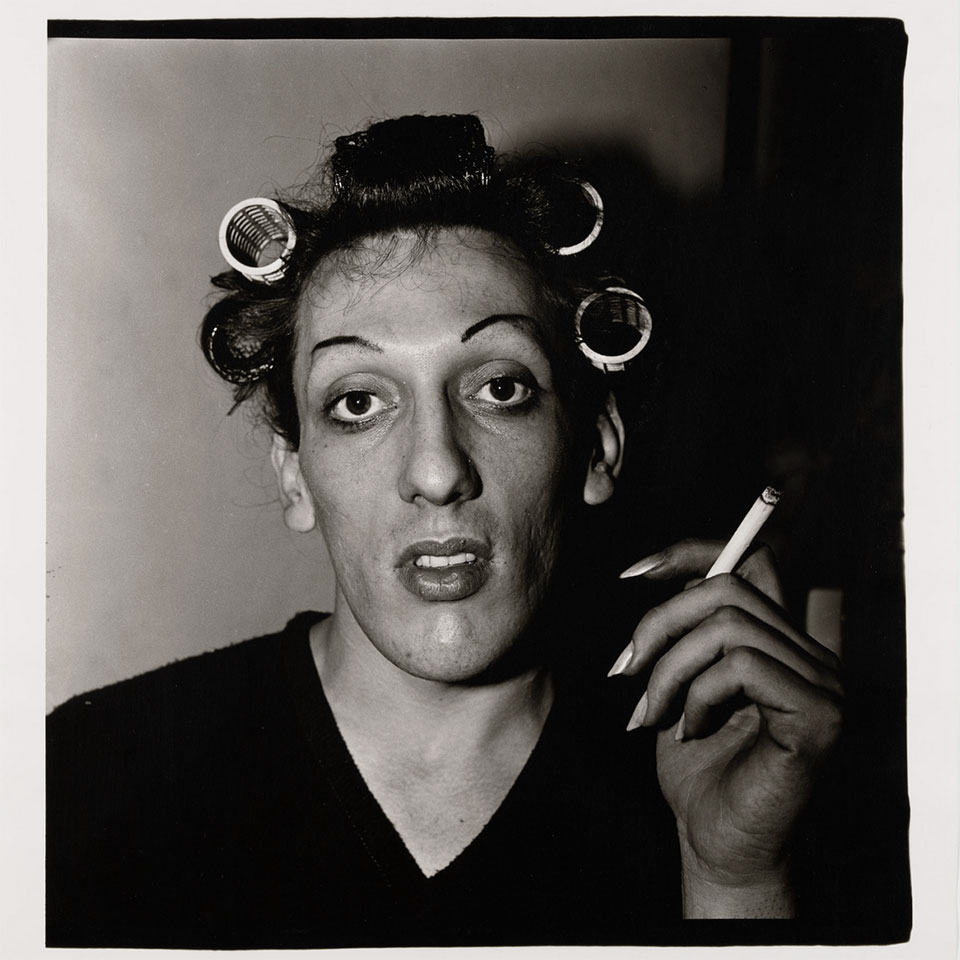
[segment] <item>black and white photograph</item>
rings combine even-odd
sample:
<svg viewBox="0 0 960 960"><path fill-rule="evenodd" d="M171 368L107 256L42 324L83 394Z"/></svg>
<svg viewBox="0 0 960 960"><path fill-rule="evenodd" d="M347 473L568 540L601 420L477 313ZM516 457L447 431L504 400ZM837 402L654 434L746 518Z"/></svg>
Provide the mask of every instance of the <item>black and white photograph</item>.
<svg viewBox="0 0 960 960"><path fill-rule="evenodd" d="M905 470L904 84L912 53L909 21L893 17L555 17L47 22L47 273L45 483L44 927L45 947L219 950L418 947L909 946L919 911L909 733Z"/></svg>

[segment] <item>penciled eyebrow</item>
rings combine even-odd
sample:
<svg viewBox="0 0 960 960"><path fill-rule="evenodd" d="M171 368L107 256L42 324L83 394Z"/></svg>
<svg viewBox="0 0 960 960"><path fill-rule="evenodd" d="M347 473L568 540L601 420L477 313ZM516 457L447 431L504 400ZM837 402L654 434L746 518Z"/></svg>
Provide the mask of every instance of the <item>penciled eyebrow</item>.
<svg viewBox="0 0 960 960"><path fill-rule="evenodd" d="M352 345L380 353L383 353L383 348L369 340L363 337L352 335L340 335L322 340L315 344L311 350L311 356L314 356L320 349L338 345Z"/></svg>
<svg viewBox="0 0 960 960"><path fill-rule="evenodd" d="M538 342L540 342L539 327L533 317L521 314L495 314L485 318L470 326L461 336L461 342L465 343L479 332L496 323L505 322L520 328L526 332L531 333Z"/></svg>
<svg viewBox="0 0 960 960"><path fill-rule="evenodd" d="M504 322L519 328L532 335L537 342L543 346L539 326L533 317L521 314L494 314L479 321L470 326L461 336L461 343L465 343L485 329L494 324ZM311 357L315 356L322 349L340 345L358 346L364 349L380 353L384 352L383 348L372 341L357 335L338 335L320 341L311 348Z"/></svg>

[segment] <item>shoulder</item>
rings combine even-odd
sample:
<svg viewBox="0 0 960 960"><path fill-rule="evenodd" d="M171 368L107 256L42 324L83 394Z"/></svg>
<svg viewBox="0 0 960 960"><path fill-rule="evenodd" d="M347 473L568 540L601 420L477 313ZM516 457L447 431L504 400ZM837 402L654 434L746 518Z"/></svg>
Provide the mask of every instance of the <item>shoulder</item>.
<svg viewBox="0 0 960 960"><path fill-rule="evenodd" d="M249 848L248 820L264 810L275 817L272 791L289 800L291 779L283 780L287 764L294 774L305 766L290 694L292 672L310 670L309 631L319 614L296 616L284 630L174 663L134 678L77 696L48 716L46 803L48 942L52 945L164 945L181 934L185 941L202 941L206 913L223 865Z"/></svg>
<svg viewBox="0 0 960 960"><path fill-rule="evenodd" d="M56 760L63 752L74 764L89 752L121 754L144 749L183 748L185 743L206 738L219 729L233 729L256 720L270 706L282 684L289 660L307 649L309 628L324 615L303 612L292 619L283 630L178 661L136 677L79 695L54 709L47 719L48 759Z"/></svg>

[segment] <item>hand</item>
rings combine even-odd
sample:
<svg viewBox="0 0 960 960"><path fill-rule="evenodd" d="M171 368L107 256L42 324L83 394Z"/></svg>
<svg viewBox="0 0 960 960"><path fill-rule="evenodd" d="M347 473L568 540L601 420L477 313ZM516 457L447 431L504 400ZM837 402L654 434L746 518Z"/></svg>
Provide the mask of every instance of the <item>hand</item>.
<svg viewBox="0 0 960 960"><path fill-rule="evenodd" d="M816 769L840 734L842 694L837 656L790 624L781 606L782 592L769 549L762 548L747 556L735 573L689 582L684 591L645 614L610 674L635 675L652 667L646 690L628 727L658 727L657 762L661 789L676 818L681 848L685 916L791 916L792 908L786 850L792 827L810 797ZM702 578L723 546L718 542L688 540L675 544L657 556L662 560L644 574L648 579Z"/></svg>

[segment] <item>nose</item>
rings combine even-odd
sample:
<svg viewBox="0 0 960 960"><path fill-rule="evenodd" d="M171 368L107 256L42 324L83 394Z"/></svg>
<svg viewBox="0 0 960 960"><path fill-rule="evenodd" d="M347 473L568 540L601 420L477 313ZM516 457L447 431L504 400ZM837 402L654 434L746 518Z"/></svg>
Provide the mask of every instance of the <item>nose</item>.
<svg viewBox="0 0 960 960"><path fill-rule="evenodd" d="M434 403L419 404L408 427L406 443L399 479L399 494L404 501L412 503L419 502L442 506L477 497L481 489L481 480L475 464L465 448L463 430L457 422L454 412L445 398L438 398Z"/></svg>

